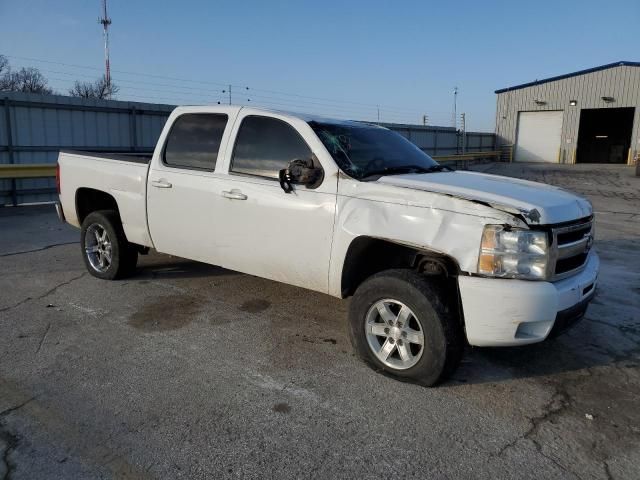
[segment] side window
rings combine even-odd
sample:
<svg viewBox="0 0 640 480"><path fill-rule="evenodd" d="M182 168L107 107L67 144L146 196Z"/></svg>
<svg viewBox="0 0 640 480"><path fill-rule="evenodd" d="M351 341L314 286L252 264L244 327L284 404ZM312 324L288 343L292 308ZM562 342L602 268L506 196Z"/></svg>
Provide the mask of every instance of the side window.
<svg viewBox="0 0 640 480"><path fill-rule="evenodd" d="M309 147L297 131L292 126L278 119L258 116L248 116L243 120L237 136L230 170L234 172L272 178L278 178L278 171L286 167L290 161L296 159L307 159L311 157L312 153Z"/></svg>
<svg viewBox="0 0 640 480"><path fill-rule="evenodd" d="M164 162L167 166L193 169L214 170L223 133L228 119L227 115L221 114L201 114L183 114L176 119L168 135L163 157Z"/></svg>

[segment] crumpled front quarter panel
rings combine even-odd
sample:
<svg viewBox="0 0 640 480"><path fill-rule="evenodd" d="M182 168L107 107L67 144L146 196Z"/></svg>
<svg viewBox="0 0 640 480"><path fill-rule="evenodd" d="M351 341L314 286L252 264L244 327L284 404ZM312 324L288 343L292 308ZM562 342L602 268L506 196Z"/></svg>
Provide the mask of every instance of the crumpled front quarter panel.
<svg viewBox="0 0 640 480"><path fill-rule="evenodd" d="M484 226L491 223L524 226L523 222L510 215L482 205L441 194L403 189L374 182L360 182L341 175L339 182L332 259L330 270L330 294L341 297L342 270L349 246L354 239L361 236L367 236L444 254L454 258L463 272L476 272L480 242Z"/></svg>

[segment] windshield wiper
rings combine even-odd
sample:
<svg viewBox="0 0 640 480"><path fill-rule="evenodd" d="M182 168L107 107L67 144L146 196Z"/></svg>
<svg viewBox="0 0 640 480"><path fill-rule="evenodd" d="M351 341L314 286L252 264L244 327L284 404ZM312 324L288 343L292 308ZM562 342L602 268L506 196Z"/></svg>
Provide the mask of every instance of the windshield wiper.
<svg viewBox="0 0 640 480"><path fill-rule="evenodd" d="M373 170L366 173L367 174L361 178L363 179L374 176L382 176L409 173L428 173L439 172L445 170L451 170L450 168L442 165L437 164L427 167L416 165L392 166L377 170Z"/></svg>
<svg viewBox="0 0 640 480"><path fill-rule="evenodd" d="M439 172L444 171L453 171L453 169L449 167L444 165L437 164L427 168L425 173Z"/></svg>

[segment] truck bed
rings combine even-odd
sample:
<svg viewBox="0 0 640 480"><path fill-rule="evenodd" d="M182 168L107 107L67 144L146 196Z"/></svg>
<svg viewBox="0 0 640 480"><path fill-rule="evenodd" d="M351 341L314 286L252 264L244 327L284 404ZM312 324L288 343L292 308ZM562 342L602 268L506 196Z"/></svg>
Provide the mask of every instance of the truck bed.
<svg viewBox="0 0 640 480"><path fill-rule="evenodd" d="M131 242L151 247L151 240L147 229L146 212L146 180L151 155L137 153L119 154L65 150L60 152L58 158L60 181L60 198L66 220L79 228L83 220L77 212L76 199L91 190L108 194L116 202L127 239Z"/></svg>

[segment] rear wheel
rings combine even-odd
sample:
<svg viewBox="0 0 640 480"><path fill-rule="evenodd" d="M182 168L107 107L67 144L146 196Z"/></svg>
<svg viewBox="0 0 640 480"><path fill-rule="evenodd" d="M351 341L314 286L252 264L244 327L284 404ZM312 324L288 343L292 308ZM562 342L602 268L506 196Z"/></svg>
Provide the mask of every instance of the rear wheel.
<svg viewBox="0 0 640 480"><path fill-rule="evenodd" d="M389 270L374 275L361 284L353 297L350 308L350 330L352 343L359 355L373 367L400 377L412 379L424 385L431 386L443 380L457 368L464 348L462 329L446 299L448 294L424 276L410 270Z"/></svg>
<svg viewBox="0 0 640 480"><path fill-rule="evenodd" d="M84 261L89 273L98 278L112 280L125 277L134 273L137 261L138 252L135 246L129 243L126 239L119 216L114 210L101 210L90 213L82 223L81 232L81 245Z"/></svg>

